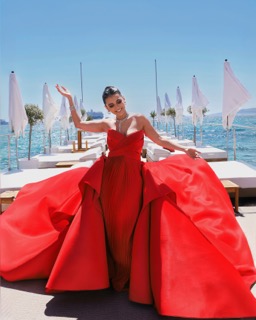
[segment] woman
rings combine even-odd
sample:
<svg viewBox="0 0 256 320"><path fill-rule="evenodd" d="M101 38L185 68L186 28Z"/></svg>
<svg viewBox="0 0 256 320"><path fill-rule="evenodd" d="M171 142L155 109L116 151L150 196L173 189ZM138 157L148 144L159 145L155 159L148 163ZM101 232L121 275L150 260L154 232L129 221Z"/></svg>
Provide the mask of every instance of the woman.
<svg viewBox="0 0 256 320"><path fill-rule="evenodd" d="M132 301L149 304L153 303L160 314L180 317L219 318L251 317L256 315L256 304L250 289L256 280L256 272L247 241L234 216L233 209L228 196L220 181L195 149L188 149L160 137L143 115L129 115L126 109L126 102L120 91L114 87L106 87L103 93L103 99L106 109L114 115L116 119L106 119L84 123L80 121L74 107L72 96L66 88L57 85L57 90L69 100L71 113L76 127L86 131L99 132L107 132L109 152L108 157L102 156L90 169L84 168L75 169L46 180L25 186L20 192L14 203L1 217L1 244L2 256L1 275L9 281L33 278L49 278L46 287L47 292L70 290L91 290L109 287L109 279L115 290L129 290L129 296ZM144 135L164 148L184 151L188 155L174 156L159 162L144 163L140 161Z"/></svg>

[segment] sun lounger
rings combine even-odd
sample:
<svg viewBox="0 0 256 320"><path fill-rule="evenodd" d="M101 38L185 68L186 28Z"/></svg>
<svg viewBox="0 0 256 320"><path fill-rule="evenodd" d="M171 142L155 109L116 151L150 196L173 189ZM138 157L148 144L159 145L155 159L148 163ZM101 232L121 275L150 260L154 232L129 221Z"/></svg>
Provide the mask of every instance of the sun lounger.
<svg viewBox="0 0 256 320"><path fill-rule="evenodd" d="M74 153L61 153L46 155L48 154L38 155L32 158L38 159L38 168L54 168L58 162L80 162L89 160L96 161L102 154L102 149L99 147L95 147L97 148L93 148L86 151Z"/></svg>
<svg viewBox="0 0 256 320"><path fill-rule="evenodd" d="M214 161L226 161L227 159L227 152L224 150L209 146L204 146L206 147L202 147L196 148L196 149L201 152L201 157L207 161L209 162ZM147 155L148 161L158 161L168 157L171 156L179 154L183 154L185 153L181 151L177 151L171 152L167 150L166 150L159 146L155 144L149 144L147 150Z"/></svg>
<svg viewBox="0 0 256 320"><path fill-rule="evenodd" d="M144 143L142 152L142 156L146 158L148 146L152 144L153 144L156 146L156 151L160 156L165 157L170 155L170 152L162 152L162 150L163 148L153 143L154 142L147 137L144 138ZM172 141L175 143L177 143L183 146L194 146L194 142L192 140L186 139L181 139L181 140L174 138L168 136L162 135L162 137ZM154 157L152 154L152 147L153 146L149 147L150 152L149 153L151 159L151 155L154 159ZM154 160L154 161L158 161L159 159L158 160Z"/></svg>
<svg viewBox="0 0 256 320"><path fill-rule="evenodd" d="M78 167L91 167L94 161L90 160L88 161L80 162L76 164L69 168L56 168L34 169L23 169L7 171L1 173L1 181L0 192L10 191L17 190L21 189L24 185L28 183L40 181L45 179L56 175L66 171L74 169Z"/></svg>
<svg viewBox="0 0 256 320"><path fill-rule="evenodd" d="M147 146L147 151L146 153L147 161L159 161L160 158L166 158L170 156L171 154L171 152L170 151L165 149L158 145L153 143L149 143Z"/></svg>
<svg viewBox="0 0 256 320"><path fill-rule="evenodd" d="M242 162L237 161L231 161L216 162L210 162L209 164L216 174L220 180L229 180L237 184L240 188L239 192L241 196L256 197L256 169L253 168Z"/></svg>

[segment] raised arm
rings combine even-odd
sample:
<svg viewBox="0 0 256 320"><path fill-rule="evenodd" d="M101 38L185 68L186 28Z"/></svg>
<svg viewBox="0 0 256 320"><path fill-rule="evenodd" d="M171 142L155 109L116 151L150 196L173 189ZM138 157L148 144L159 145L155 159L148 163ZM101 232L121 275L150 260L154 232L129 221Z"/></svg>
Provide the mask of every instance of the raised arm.
<svg viewBox="0 0 256 320"><path fill-rule="evenodd" d="M72 95L67 88L64 87L57 84L56 88L60 94L68 99L71 114L75 127L84 131L97 132L105 132L110 128L109 123L108 121L104 119L100 120L93 120L86 122L81 121L80 117L78 115L74 106L73 98Z"/></svg>
<svg viewBox="0 0 256 320"><path fill-rule="evenodd" d="M186 148L186 147L167 139L160 136L151 124L149 120L144 116L141 116L141 120L143 125L143 129L145 133L145 135L155 143L167 149L172 149L185 152L188 155L193 158L199 158L200 156L200 152L194 148Z"/></svg>

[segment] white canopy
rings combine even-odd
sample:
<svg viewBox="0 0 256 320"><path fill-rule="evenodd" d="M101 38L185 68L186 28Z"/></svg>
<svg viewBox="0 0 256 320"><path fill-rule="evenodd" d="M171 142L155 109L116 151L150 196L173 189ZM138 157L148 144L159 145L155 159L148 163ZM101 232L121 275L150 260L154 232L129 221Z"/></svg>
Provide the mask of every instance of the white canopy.
<svg viewBox="0 0 256 320"><path fill-rule="evenodd" d="M157 116L159 120L161 117L162 110L160 98L161 97L157 96Z"/></svg>
<svg viewBox="0 0 256 320"><path fill-rule="evenodd" d="M195 76L193 76L192 81L192 101L191 105L192 117L192 123L196 126L198 119L200 122L201 125L203 121L203 110L208 104L209 103L207 99L200 90L198 85L197 80Z"/></svg>
<svg viewBox="0 0 256 320"><path fill-rule="evenodd" d="M13 71L10 75L9 80L9 124L12 131L14 131L14 132L17 139L20 135L20 134L24 135L26 124L27 126L28 120L25 109L23 103L21 94L17 80L14 72Z"/></svg>
<svg viewBox="0 0 256 320"><path fill-rule="evenodd" d="M181 92L179 87L177 87L176 94L176 101L175 110L176 114L175 119L176 117L176 123L177 125L182 124L183 120L183 110L182 97Z"/></svg>
<svg viewBox="0 0 256 320"><path fill-rule="evenodd" d="M230 129L232 125L237 112L238 112L240 107L244 104L251 98L249 93L236 77L233 72L228 61L225 59L224 66L224 86L223 95L222 118L222 124L225 129Z"/></svg>
<svg viewBox="0 0 256 320"><path fill-rule="evenodd" d="M44 121L45 129L47 133L49 133L55 120L56 115L58 111L57 107L50 94L48 87L48 86L45 82L43 89L43 105Z"/></svg>
<svg viewBox="0 0 256 320"><path fill-rule="evenodd" d="M81 109L80 108L80 104L79 106L78 101L76 95L74 97L74 105L77 113L80 118L82 117Z"/></svg>
<svg viewBox="0 0 256 320"><path fill-rule="evenodd" d="M62 100L59 114L61 123L61 127L65 130L69 128L69 119L70 113L67 106L67 100L63 95Z"/></svg>
<svg viewBox="0 0 256 320"><path fill-rule="evenodd" d="M85 110L84 104L82 99L80 99L80 110L84 110L85 112L83 116L82 117L83 120L86 120L87 118L87 114Z"/></svg>
<svg viewBox="0 0 256 320"><path fill-rule="evenodd" d="M167 93L165 93L165 109L170 108L171 107L171 103L169 97Z"/></svg>

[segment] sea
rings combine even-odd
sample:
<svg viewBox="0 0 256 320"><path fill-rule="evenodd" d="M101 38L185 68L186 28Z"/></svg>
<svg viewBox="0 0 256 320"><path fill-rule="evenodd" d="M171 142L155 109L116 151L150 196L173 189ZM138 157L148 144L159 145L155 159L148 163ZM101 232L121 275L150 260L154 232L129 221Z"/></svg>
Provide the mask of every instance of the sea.
<svg viewBox="0 0 256 320"><path fill-rule="evenodd" d="M221 115L205 115L202 125L198 124L194 127L192 124L191 117L184 117L183 124L174 126L173 118L152 123L156 129L165 131L167 135L174 138L196 140L196 146L211 146L228 151L228 160L235 160L243 162L256 169L256 114L247 115L237 115L234 121L232 128L228 131L223 128L222 123ZM24 135L16 139L13 133L11 132L8 124L2 124L0 127L0 171L17 169L18 162L17 158L28 158L29 134L29 126L27 126ZM46 135L43 123L35 125L32 129L31 152L31 157L35 155L44 153L47 147L51 146L68 144L68 140L75 140L77 137L77 132L71 123L69 130L62 130L60 121L56 121L53 126L50 135Z"/></svg>

